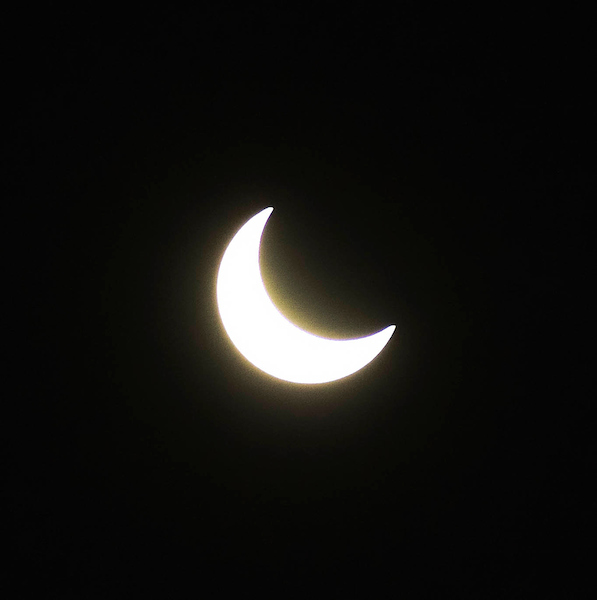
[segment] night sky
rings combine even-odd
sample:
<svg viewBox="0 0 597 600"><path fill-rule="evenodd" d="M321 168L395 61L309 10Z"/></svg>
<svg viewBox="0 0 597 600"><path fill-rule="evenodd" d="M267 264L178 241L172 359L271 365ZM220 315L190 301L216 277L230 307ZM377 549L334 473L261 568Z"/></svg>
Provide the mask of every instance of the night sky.
<svg viewBox="0 0 597 600"><path fill-rule="evenodd" d="M569 482L569 464L582 454L574 444L582 413L561 410L567 394L555 379L554 352L561 372L571 359L554 341L564 237L571 229L564 206L574 197L575 153L565 139L575 94L558 99L556 73L571 73L556 41L528 15L487 12L428 14L407 10L373 15L366 5L348 12L280 8L165 10L136 15L38 14L9 67L16 73L8 130L15 137L8 158L12 197L27 219L15 246L27 335L14 354L27 365L12 395L16 416L8 427L8 520L11 552L22 586L79 598L114 597L112 593L217 596L228 590L270 590L280 597L354 593L359 597L531 598L551 577L550 561L567 533L585 519ZM274 207L261 244L261 268L270 297L295 324L335 339L364 336L396 323L396 334L375 361L349 378L323 385L299 386L266 376L241 357L226 336L215 305L216 270L227 243L244 222L268 205Z"/></svg>

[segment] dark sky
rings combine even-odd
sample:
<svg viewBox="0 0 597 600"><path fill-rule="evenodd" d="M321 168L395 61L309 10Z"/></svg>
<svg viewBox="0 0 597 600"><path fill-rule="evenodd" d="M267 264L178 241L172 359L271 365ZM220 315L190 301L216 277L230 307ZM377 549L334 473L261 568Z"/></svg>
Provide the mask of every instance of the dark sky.
<svg viewBox="0 0 597 600"><path fill-rule="evenodd" d="M557 294L567 202L574 193L574 151L564 142L575 94L557 100L557 74L570 73L558 41L524 13L468 12L371 14L367 6L330 13L283 9L157 11L133 15L40 14L14 51L14 106L7 126L15 139L8 158L14 201L29 216L17 249L31 335L22 351L27 361L9 451L9 505L13 552L24 581L69 597L104 597L113 592L205 593L208 588L266 584L279 595L362 589L373 598L386 588L409 597L529 598L546 580L548 562L562 542L562 513L576 511L566 466L575 454L572 437L581 415L561 415L562 395L551 381L553 294ZM261 263L269 293L288 317L304 328L339 339L365 335L396 323L397 332L381 355L360 373L331 384L304 387L273 380L243 360L226 337L215 306L215 276L226 243L246 220L268 205L275 208L263 236Z"/></svg>

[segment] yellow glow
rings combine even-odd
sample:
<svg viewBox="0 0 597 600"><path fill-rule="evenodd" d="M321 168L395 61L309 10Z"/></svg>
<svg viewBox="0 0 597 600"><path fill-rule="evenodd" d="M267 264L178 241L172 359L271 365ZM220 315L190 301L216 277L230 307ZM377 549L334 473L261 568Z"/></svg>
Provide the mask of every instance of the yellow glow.
<svg viewBox="0 0 597 600"><path fill-rule="evenodd" d="M220 265L217 282L217 302L223 324L231 340L242 355L258 368L275 377L291 382L312 384L330 382L347 376L359 370L373 360L387 344L395 329L392 325L370 336L349 340L332 340L319 337L299 329L281 314L268 296L261 276L259 264L259 253L261 237L267 221L273 210L270 206L254 216L239 230L226 249Z"/></svg>

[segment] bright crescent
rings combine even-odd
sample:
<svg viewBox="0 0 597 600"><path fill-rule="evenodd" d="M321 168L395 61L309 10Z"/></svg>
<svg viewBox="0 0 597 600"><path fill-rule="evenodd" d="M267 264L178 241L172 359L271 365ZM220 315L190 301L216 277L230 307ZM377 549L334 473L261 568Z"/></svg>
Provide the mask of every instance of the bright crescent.
<svg viewBox="0 0 597 600"><path fill-rule="evenodd" d="M259 261L260 244L263 230L274 208L269 207L254 216L237 232L224 253L219 269L217 283L217 300L219 311L224 327L232 342L244 357L261 370L277 378L294 383L315 384L334 381L355 373L373 360L387 344L395 329L394 324L372 335L352 340L332 340L316 336L300 329L284 317L269 298L261 276Z"/></svg>

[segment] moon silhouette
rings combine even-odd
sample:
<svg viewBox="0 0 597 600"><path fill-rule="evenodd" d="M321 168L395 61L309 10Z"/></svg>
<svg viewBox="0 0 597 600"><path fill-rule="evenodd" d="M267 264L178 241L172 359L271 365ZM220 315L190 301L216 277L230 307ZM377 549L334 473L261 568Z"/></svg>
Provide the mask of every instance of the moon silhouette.
<svg viewBox="0 0 597 600"><path fill-rule="evenodd" d="M255 366L278 379L300 384L320 384L340 379L355 373L373 360L387 344L395 329L393 324L372 335L356 339L336 340L319 337L302 330L285 318L269 298L262 279L259 263L260 244L263 231L274 208L268 207L250 219L236 234L226 249L220 264L217 280L217 303L222 322L230 339L243 356Z"/></svg>

